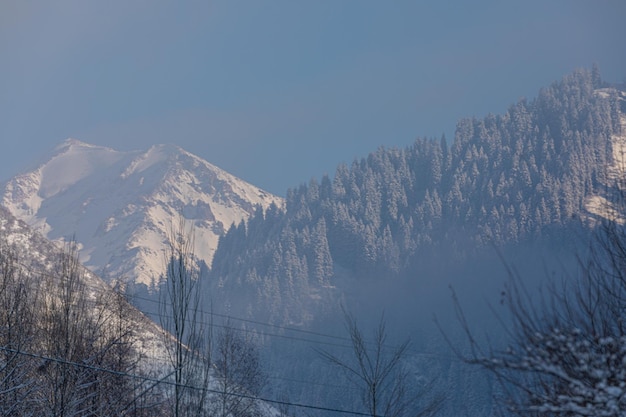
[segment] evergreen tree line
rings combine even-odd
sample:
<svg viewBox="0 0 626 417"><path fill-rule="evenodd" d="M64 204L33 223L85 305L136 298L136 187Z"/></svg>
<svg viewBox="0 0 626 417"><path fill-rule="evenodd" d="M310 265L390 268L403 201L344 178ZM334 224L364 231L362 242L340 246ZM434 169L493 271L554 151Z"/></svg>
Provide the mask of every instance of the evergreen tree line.
<svg viewBox="0 0 626 417"><path fill-rule="evenodd" d="M210 278L229 309L272 322L302 323L310 319L313 311L319 312L340 277L349 276L356 280L405 278L418 279L420 265L442 249L454 259L463 259L490 245L499 246L545 236L547 232L580 223L578 216L583 210L586 197L607 187L606 168L612 161L611 136L620 132L618 93L598 94L597 89L603 87L598 71L577 70L542 91L534 100L521 100L504 114L461 120L457 125L454 141L450 146L444 136L440 140L418 139L405 149L383 148L349 165L339 165L333 178L326 176L287 191L285 210L273 206L264 212L260 207L248 221L235 225L221 238L213 261ZM234 293L242 303L230 298Z"/></svg>

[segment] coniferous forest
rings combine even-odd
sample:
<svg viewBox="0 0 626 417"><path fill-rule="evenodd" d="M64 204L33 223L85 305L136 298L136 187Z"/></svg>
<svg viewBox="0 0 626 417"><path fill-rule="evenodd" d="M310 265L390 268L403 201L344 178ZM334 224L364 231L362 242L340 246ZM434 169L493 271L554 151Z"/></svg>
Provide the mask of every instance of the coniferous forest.
<svg viewBox="0 0 626 417"><path fill-rule="evenodd" d="M310 295L329 292L347 275L356 281L405 279L419 280L424 262L467 259L493 248L545 238L560 239L557 235L582 225L585 201L591 194L603 192L607 186L607 166L612 159L611 136L620 132L618 92L614 90L607 96L596 91L604 86L595 67L593 71L579 70L546 88L533 100L521 100L504 114L460 120L453 140L418 139L405 149L381 148L362 159L338 166L334 177L324 176L289 190L284 211L274 207L266 211L259 209L247 224L234 225L220 241L212 266L211 279L226 300L232 294L245 295L246 302L237 313L282 324L306 322L326 298Z"/></svg>
<svg viewBox="0 0 626 417"><path fill-rule="evenodd" d="M212 298L224 313L281 326L298 326L341 334L341 309L357 312L365 326L374 327L378 317L390 316L400 334L410 334L415 348L409 361L413 374L412 384L434 389L422 398L427 402L444 396L442 415L453 415L462 408L471 415L499 415L496 406L487 399L501 397L503 370L476 375L457 362L483 363L483 369L495 371L492 363L504 363L500 357L464 355L477 346L461 304L466 301L471 323L490 333L491 349L510 342L505 335L519 330L521 347L529 334L541 334L553 322L568 328L588 325L586 320L561 323L554 315L592 308L572 301L565 294L573 290L579 300L586 298L572 289L591 275L589 266L582 267L599 245L609 252L612 244L599 244L597 234L607 218L588 206L591 196L603 196L609 201L621 200L622 186L609 167L615 163L612 137L623 135L620 114L626 111L622 91L603 82L596 67L591 70L578 70L539 92L537 98L518 101L503 114L459 120L453 140L420 138L404 149L381 148L366 157L337 167L335 175L312 180L288 191L285 208L258 209L248 222L232 226L220 240L209 275ZM350 382L324 370L325 363L305 349L296 354L272 339L268 360L287 377ZM329 389L296 388L285 383L282 388L297 399L332 398L339 404L353 405L350 393ZM533 310L536 302L561 306L542 315L525 314ZM565 282L566 290L554 291L555 282ZM596 280L586 288L599 288ZM516 407L506 406L505 415ZM553 298L543 299L546 290Z"/></svg>
<svg viewBox="0 0 626 417"><path fill-rule="evenodd" d="M621 416L626 408L626 333L624 307L626 296L626 244L623 167L617 165L617 137L624 138L626 103L624 88L603 82L596 66L591 70L578 70L543 90L532 100L521 99L502 114L458 121L454 138L420 138L406 148L380 148L366 157L337 167L336 172L288 190L284 206L258 207L249 220L233 225L221 237L210 269L193 256L193 231L183 215L172 229L163 274L150 288L127 286L125 295L137 305L153 303L152 322L80 264L75 241L60 250L0 208L0 414L8 416L210 415L241 417L353 414L390 417L466 415ZM271 413L259 398L276 407Z"/></svg>

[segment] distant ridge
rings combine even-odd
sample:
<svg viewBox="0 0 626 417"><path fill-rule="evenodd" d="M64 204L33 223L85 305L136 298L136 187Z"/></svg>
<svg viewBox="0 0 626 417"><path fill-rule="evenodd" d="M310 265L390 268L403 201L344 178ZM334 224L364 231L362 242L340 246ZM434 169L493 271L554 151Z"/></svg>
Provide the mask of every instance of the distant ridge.
<svg viewBox="0 0 626 417"><path fill-rule="evenodd" d="M195 232L196 258L210 265L219 238L233 222L237 223L254 212L257 205L266 208L273 204L282 206L283 200L232 175L175 145L156 145L144 151L121 152L110 148L89 144L70 137L58 145L35 169L16 176L0 186L1 202L10 212L52 240L64 241L74 236L80 247L81 261L91 269L103 275L106 279L148 284L159 277L163 264L162 250L167 243L167 234L172 222L182 216L193 226Z"/></svg>

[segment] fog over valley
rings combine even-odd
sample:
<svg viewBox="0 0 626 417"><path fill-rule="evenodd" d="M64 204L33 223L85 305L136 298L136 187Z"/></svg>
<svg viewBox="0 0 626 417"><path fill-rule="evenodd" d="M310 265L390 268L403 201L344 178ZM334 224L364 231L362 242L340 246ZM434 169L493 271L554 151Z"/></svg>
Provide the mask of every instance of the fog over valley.
<svg viewBox="0 0 626 417"><path fill-rule="evenodd" d="M54 6L28 1L0 5L0 52L8 62L0 77L1 144L0 165L0 416L216 416L220 417L619 416L626 415L626 169L626 59L617 40L626 38L624 5L619 1L503 4L486 0L445 6L420 4L245 2L112 2L100 5L64 0Z"/></svg>

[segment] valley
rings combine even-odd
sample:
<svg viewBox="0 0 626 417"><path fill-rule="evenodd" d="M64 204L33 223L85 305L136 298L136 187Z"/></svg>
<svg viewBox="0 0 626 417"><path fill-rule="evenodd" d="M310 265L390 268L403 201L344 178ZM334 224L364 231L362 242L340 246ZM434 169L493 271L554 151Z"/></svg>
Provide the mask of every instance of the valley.
<svg viewBox="0 0 626 417"><path fill-rule="evenodd" d="M52 259L75 243L75 255L89 270L79 267L91 301L125 296L126 325L133 329L138 369L149 383L171 385L175 391L204 386L206 397L264 399L253 408L263 415L330 415L339 410L364 410L352 376L328 362L350 363L356 328L370 341L370 330L387 322L380 347L387 353L411 339L399 362L408 388L420 394L412 408L426 410L435 403L438 416L455 416L462 407L470 415L495 415L505 390L488 366L470 366L464 359L476 346L468 334L488 334L490 346L496 352L505 346L516 319L511 309L511 278L521 280L533 306L541 291L559 279L574 286L585 258L606 223L623 227L623 188L626 121L623 86L607 85L586 70L577 70L540 91L535 99L519 101L500 114L459 120L453 140L420 138L405 148L383 147L349 164L339 164L335 173L293 186L283 199L248 183L174 145L156 145L144 151L122 152L69 139L59 145L35 168L2 183L2 243L28 260L34 270L51 272ZM256 378L225 377L228 367L244 362L263 372L256 384L245 385ZM219 361L225 345L244 350L247 360ZM194 368L188 375L171 357L191 355L185 365ZM190 404L197 400L195 392L180 395ZM181 330L179 325L192 323L194 330ZM167 395L169 388L154 395Z"/></svg>

